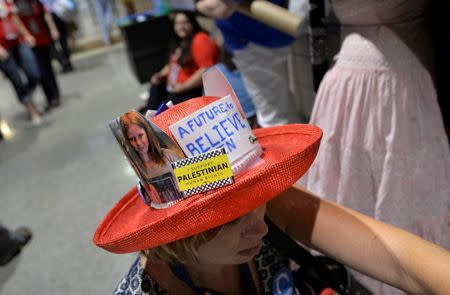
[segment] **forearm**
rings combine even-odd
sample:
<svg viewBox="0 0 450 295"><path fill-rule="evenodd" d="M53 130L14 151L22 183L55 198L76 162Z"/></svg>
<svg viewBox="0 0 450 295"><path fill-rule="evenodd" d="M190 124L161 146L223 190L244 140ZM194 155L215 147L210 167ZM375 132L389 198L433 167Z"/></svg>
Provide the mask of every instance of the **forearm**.
<svg viewBox="0 0 450 295"><path fill-rule="evenodd" d="M239 4L240 0L197 0L196 6L197 10L210 17L219 18L223 19L228 17L235 12Z"/></svg>
<svg viewBox="0 0 450 295"><path fill-rule="evenodd" d="M5 60L9 57L7 56L9 55L7 50L1 45L0 46L0 60Z"/></svg>
<svg viewBox="0 0 450 295"><path fill-rule="evenodd" d="M404 290L410 294L450 294L450 253L438 247L404 231L385 224L351 210L318 198L300 188L291 188L269 204L268 211L269 217L272 219L292 237L374 278L395 286Z"/></svg>
<svg viewBox="0 0 450 295"><path fill-rule="evenodd" d="M315 227L312 233L311 244L325 253L335 257L351 267L382 281L400 288L410 294L450 294L450 256L448 252L407 232L380 222L348 209L339 207L331 203L323 201L320 206Z"/></svg>
<svg viewBox="0 0 450 295"><path fill-rule="evenodd" d="M168 76L170 67L169 64L167 64L159 71L159 75L162 76L166 77Z"/></svg>
<svg viewBox="0 0 450 295"><path fill-rule="evenodd" d="M44 14L44 18L51 32L52 31L57 31L57 28L55 23L54 22L53 18L50 13L46 12Z"/></svg>
<svg viewBox="0 0 450 295"><path fill-rule="evenodd" d="M202 86L202 76L205 71L206 73L207 68L205 67L201 67L203 68L200 68L186 81L182 84L183 88L183 91L190 91L190 90L198 88Z"/></svg>
<svg viewBox="0 0 450 295"><path fill-rule="evenodd" d="M25 37L28 36L32 36L26 27L17 15L14 15L13 18L13 20L19 31L21 35Z"/></svg>

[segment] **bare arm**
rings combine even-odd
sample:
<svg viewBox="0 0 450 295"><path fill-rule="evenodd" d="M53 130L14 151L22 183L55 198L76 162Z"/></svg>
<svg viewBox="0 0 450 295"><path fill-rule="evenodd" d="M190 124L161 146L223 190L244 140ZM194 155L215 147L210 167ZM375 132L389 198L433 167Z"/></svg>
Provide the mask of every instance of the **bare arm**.
<svg viewBox="0 0 450 295"><path fill-rule="evenodd" d="M159 71L160 75L165 76L167 76L169 73L169 68L170 68L169 64L167 64Z"/></svg>
<svg viewBox="0 0 450 295"><path fill-rule="evenodd" d="M374 278L397 287L405 291L409 294L450 294L450 252L441 248L403 230L393 227L351 210L319 198L298 186L294 186L269 203L267 214L275 223L293 238L326 254L353 268L358 270Z"/></svg>
<svg viewBox="0 0 450 295"><path fill-rule="evenodd" d="M59 39L59 32L54 21L52 16L49 12L45 12L44 14L44 18L49 28L52 39L55 40Z"/></svg>
<svg viewBox="0 0 450 295"><path fill-rule="evenodd" d="M236 0L201 0L196 2L196 6L197 10L208 16L215 18L226 18L230 16L237 8L239 4Z"/></svg>
<svg viewBox="0 0 450 295"><path fill-rule="evenodd" d="M153 74L151 78L150 77L150 82L155 85L157 85L159 84L168 76L170 67L169 64L166 64L161 70Z"/></svg>
<svg viewBox="0 0 450 295"><path fill-rule="evenodd" d="M202 74L208 69L205 67L201 67L186 81L183 83L172 85L173 91L177 93L183 93L202 86Z"/></svg>
<svg viewBox="0 0 450 295"><path fill-rule="evenodd" d="M9 57L9 53L8 52L4 47L0 45L0 60L5 60Z"/></svg>
<svg viewBox="0 0 450 295"><path fill-rule="evenodd" d="M34 47L36 43L35 39L30 33L26 27L17 15L13 15L13 20L18 29L20 33L24 38L28 46L33 47Z"/></svg>

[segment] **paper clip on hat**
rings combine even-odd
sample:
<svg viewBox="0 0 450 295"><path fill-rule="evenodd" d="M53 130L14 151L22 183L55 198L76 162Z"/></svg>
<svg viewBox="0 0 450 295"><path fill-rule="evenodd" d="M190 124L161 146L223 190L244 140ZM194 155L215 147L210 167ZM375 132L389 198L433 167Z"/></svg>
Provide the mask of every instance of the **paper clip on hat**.
<svg viewBox="0 0 450 295"><path fill-rule="evenodd" d="M178 144L187 158L171 161L172 170L178 191L162 197L147 192L149 201L143 202L136 186L123 196L104 218L98 226L93 239L96 245L114 253L129 253L152 248L191 236L229 222L244 215L272 199L295 183L308 169L314 160L317 153L322 135L320 128L312 125L296 124L251 130L247 122L234 92L220 71L215 68L207 72L204 82L205 93L216 95L195 98L176 105L153 118L150 123L159 128ZM157 178L158 182L167 183L168 178ZM139 190L145 195L142 184Z"/></svg>

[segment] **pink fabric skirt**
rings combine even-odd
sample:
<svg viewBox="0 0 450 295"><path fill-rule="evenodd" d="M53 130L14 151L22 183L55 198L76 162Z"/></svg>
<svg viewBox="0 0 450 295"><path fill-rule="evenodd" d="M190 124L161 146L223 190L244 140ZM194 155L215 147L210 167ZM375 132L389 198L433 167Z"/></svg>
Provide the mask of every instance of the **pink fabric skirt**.
<svg viewBox="0 0 450 295"><path fill-rule="evenodd" d="M408 67L408 62L396 67L389 68L389 64L372 63L368 66L361 63L368 60L363 58L354 63L355 51L346 50L340 54L337 64L326 74L318 92L312 114L311 123L322 128L324 134L317 158L308 172L299 182L308 189L322 197L354 209L382 221L403 228L450 250L450 152L433 84L429 73L414 61L414 66ZM388 287L363 280L377 294L396 294ZM346 52L352 52L352 58L345 59Z"/></svg>

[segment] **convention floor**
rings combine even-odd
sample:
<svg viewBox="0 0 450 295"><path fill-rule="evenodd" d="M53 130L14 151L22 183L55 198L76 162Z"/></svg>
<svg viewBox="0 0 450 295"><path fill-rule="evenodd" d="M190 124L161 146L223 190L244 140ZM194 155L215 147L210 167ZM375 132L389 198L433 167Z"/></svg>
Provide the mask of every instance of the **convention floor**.
<svg viewBox="0 0 450 295"><path fill-rule="evenodd" d="M45 116L42 126L34 127L27 123L23 109L16 101L9 84L0 76L0 112L16 133L11 140L0 142L0 221L11 228L21 225L28 225L34 233L34 238L18 258L7 266L0 268L0 294L30 295L35 294L110 294L127 270L135 256L111 254L92 245L92 236L98 222L120 197L135 184L135 177L108 128L108 122L121 113L140 104L138 96L142 89L131 73L123 48L117 47L110 50L75 59L76 72L58 76L63 95L62 106ZM36 95L37 102L43 107L45 103L40 89Z"/></svg>

